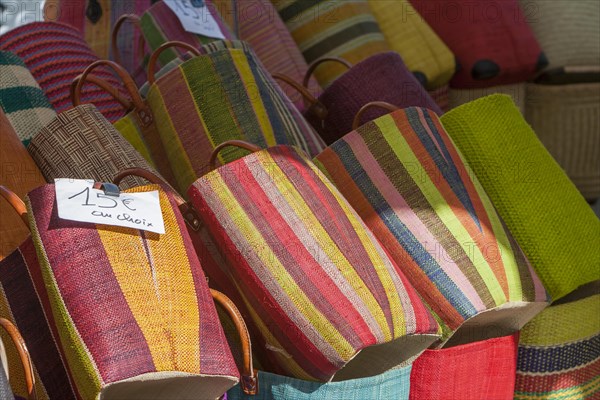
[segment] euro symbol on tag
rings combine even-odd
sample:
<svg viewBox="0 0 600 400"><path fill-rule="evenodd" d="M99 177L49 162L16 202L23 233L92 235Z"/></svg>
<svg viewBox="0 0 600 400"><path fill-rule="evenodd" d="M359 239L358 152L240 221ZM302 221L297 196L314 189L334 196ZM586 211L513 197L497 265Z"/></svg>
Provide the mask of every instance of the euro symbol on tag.
<svg viewBox="0 0 600 400"><path fill-rule="evenodd" d="M125 207L132 211L136 211L136 209L131 207L129 207L129 204L135 200L133 199L123 199L122 202Z"/></svg>

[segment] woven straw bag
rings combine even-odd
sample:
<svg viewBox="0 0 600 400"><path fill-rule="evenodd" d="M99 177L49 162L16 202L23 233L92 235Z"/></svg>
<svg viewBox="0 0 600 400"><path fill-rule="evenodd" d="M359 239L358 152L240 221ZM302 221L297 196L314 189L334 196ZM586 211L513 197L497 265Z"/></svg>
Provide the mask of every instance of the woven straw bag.
<svg viewBox="0 0 600 400"><path fill-rule="evenodd" d="M377 375L399 365L425 348L436 338L437 326L412 288L349 205L299 149L286 146L277 146L264 150L260 150L223 166L198 179L189 189L188 195L221 251L226 263L217 266L221 271L206 270L211 281L215 280L234 300L241 298L244 303L238 303L258 342L268 371L301 379L323 381L352 379ZM232 143L226 142L214 151L211 161L216 161L218 151ZM225 274L225 282L218 282Z"/></svg>
<svg viewBox="0 0 600 400"><path fill-rule="evenodd" d="M597 285L594 295L570 302L549 307L525 326L520 335L516 381L514 400L564 398L576 400L595 399L600 395L600 319L600 296Z"/></svg>
<svg viewBox="0 0 600 400"><path fill-rule="evenodd" d="M155 63L163 50L182 45L175 42L167 43L153 53L149 65L149 80L151 87L147 96L147 101L155 117L156 126L181 192L184 193L193 181L208 171L208 161L214 147L227 140L241 139L263 146L282 144L297 145L314 156L324 147L322 140L304 119L296 108L266 72L251 49L243 42L218 41L199 49L201 55L184 62L155 81L154 76ZM234 160L245 154L237 149L220 154L220 160L225 162Z"/></svg>
<svg viewBox="0 0 600 400"><path fill-rule="evenodd" d="M239 381L239 374L221 327L204 274L195 254L176 200L167 186L151 185L129 189L128 193L158 191L166 233L161 235L132 229L60 220L56 212L54 185L47 185L30 192L26 200L33 238L63 350L80 396L85 399L136 399L158 399L187 398L216 399Z"/></svg>
<svg viewBox="0 0 600 400"><path fill-rule="evenodd" d="M5 51L0 51L0 108L5 114L17 135L24 145L27 145L33 136L57 114L38 84L31 75L23 61L13 53Z"/></svg>
<svg viewBox="0 0 600 400"><path fill-rule="evenodd" d="M10 51L21 57L33 76L37 81L52 105L58 113L65 111L71 107L70 96L70 86L73 79L98 58L83 39L80 32L70 25L53 22L34 22L9 31L0 37L0 50ZM98 109L109 121L113 122L124 115L121 105L105 92L98 88L92 87L82 93L83 100L87 102L93 102L97 105ZM105 80L117 88L118 82L109 70L96 70L97 77Z"/></svg>
<svg viewBox="0 0 600 400"><path fill-rule="evenodd" d="M488 0L477 2L469 0L457 0L450 2L443 0L411 0L412 4L422 17L444 41L457 58L457 70L450 82L451 87L463 89L505 85L527 81L547 65L547 60L538 43L517 0L506 0L498 1Z"/></svg>
<svg viewBox="0 0 600 400"><path fill-rule="evenodd" d="M494 94L504 94L510 96L515 104L523 115L525 114L526 94L526 83L519 83L509 85L495 86L483 88L459 89L449 88L449 108L452 109L474 100Z"/></svg>
<svg viewBox="0 0 600 400"><path fill-rule="evenodd" d="M13 345L18 349L20 361L22 368L31 380L29 383L29 393L28 400L37 400L36 394L33 388L34 381L33 378L31 362L27 348L17 328L8 320L4 318L0 318L0 326L3 332L7 332L9 335ZM14 399L13 394L8 382L8 377L5 371L5 354L0 354L0 398L7 400ZM4 344L0 340L0 348L3 348Z"/></svg>
<svg viewBox="0 0 600 400"><path fill-rule="evenodd" d="M422 107L395 111L357 128L362 113L357 114L354 130L330 146L314 160L332 181L365 222L431 309L443 330L441 345L451 346L514 333L546 306L549 300L545 291L521 250L503 224L476 178L470 174L460 154L442 127L436 114Z"/></svg>
<svg viewBox="0 0 600 400"><path fill-rule="evenodd" d="M35 396L40 399L75 399L76 396L69 379L67 367L63 362L63 357L57 339L56 329L48 301L47 292L43 282L35 248L29 235L20 244L12 249L12 253L0 261L0 315L10 320L19 330L28 349L32 365L31 369L23 370L18 349L13 346L6 346L9 362L8 368L14 393L25 398ZM11 209L2 214L2 226L6 224L10 216L15 215L23 220L17 222L27 230L28 220L24 204L16 194L0 185L0 193L9 203ZM5 343L10 338L7 332L1 332L0 337Z"/></svg>
<svg viewBox="0 0 600 400"><path fill-rule="evenodd" d="M584 284L600 279L600 254L597 250L600 246L600 221L576 188L541 143L509 97L504 95L492 95L456 108L441 117L442 124L464 157L514 237L527 256L554 301L559 299Z"/></svg>
<svg viewBox="0 0 600 400"><path fill-rule="evenodd" d="M449 85L445 85L437 89L428 91L429 94L433 100L443 112L447 112L450 108L449 103Z"/></svg>
<svg viewBox="0 0 600 400"><path fill-rule="evenodd" d="M372 13L366 0L351 0L347 1L327 0L318 2L301 0L271 0L301 51L306 61L310 63L324 56L330 56L340 57L352 63L356 64L373 55L390 50L375 18ZM346 70L337 64L328 64L326 68L320 68L316 74L316 78L324 89L328 86Z"/></svg>
<svg viewBox="0 0 600 400"><path fill-rule="evenodd" d="M406 64L407 68L416 76L423 85L429 89L434 89L446 85L452 77L455 71L455 60L454 55L450 50L412 6L408 0L387 1L383 0L369 0L369 5L391 50L399 53Z"/></svg>
<svg viewBox="0 0 600 400"><path fill-rule="evenodd" d="M593 201L600 198L600 132L600 82L563 85L527 84L527 90L525 118L532 127L540 140L587 200Z"/></svg>
<svg viewBox="0 0 600 400"><path fill-rule="evenodd" d="M398 54L393 52L386 52L372 56L352 67L345 73L328 86L318 98L314 97L296 82L288 77L280 75L273 75L279 79L283 79L304 95L307 106L304 112L304 117L311 123L327 144L331 144L352 130L352 122L357 112L365 105L374 101L383 101L402 108L413 106L419 106L431 109L441 115L442 112L411 72L409 72ZM366 122L385 114L381 109L372 109L367 111L363 117ZM330 63L337 59L321 59L311 65L311 72L318 64ZM344 60L338 59L338 64Z"/></svg>
<svg viewBox="0 0 600 400"><path fill-rule="evenodd" d="M414 361L410 379L410 400L432 399L449 400L479 400L483 399L498 400L511 400L514 392L517 361L517 355L518 334L485 340L444 349L428 349Z"/></svg>

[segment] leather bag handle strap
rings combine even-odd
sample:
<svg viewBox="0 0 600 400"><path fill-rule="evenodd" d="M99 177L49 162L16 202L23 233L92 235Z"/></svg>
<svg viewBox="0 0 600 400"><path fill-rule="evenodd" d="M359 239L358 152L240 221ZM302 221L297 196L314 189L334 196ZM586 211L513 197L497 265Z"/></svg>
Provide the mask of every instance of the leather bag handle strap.
<svg viewBox="0 0 600 400"><path fill-rule="evenodd" d="M31 360L30 354L23 338L14 324L5 318L0 318L0 325L8 334L16 348L22 365L23 366L28 396L28 400L37 400L37 395L35 389L35 377L33 367Z"/></svg>
<svg viewBox="0 0 600 400"><path fill-rule="evenodd" d="M155 77L156 65L159 57L161 53L165 50L169 48L176 47L182 48L190 52L196 56L198 56L201 54L199 50L193 46L187 43L179 41L171 41L163 44L154 51L151 56L148 65L148 81L150 85L155 84Z"/></svg>
<svg viewBox="0 0 600 400"><path fill-rule="evenodd" d="M304 77L302 84L304 87L308 87L310 79L312 75L315 71L317 67L326 62L335 62L340 64L344 66L348 69L352 68L352 64L346 60L342 58L338 57L321 57L311 63L308 68Z"/></svg>
<svg viewBox="0 0 600 400"><path fill-rule="evenodd" d="M323 104L316 98L310 93L308 89L297 82L290 77L284 74L276 73L271 76L275 79L284 82L292 87L302 95L303 101L306 108L310 108L316 114L319 119L323 120L327 117L328 111L324 104Z"/></svg>
<svg viewBox="0 0 600 400"><path fill-rule="evenodd" d="M29 224L27 212L26 207L24 203L21 198L12 191L4 186L0 185L0 194L3 198L7 200L7 201L19 215L24 223L29 229Z"/></svg>
<svg viewBox="0 0 600 400"><path fill-rule="evenodd" d="M398 107L389 103L380 101L375 101L366 104L359 110L355 116L354 121L353 119L352 129L355 130L360 126L361 120L362 115L369 109L374 108L381 108L393 112L399 109Z"/></svg>
<svg viewBox="0 0 600 400"><path fill-rule="evenodd" d="M218 155L220 151L227 147L236 147L244 149L249 151L253 153L262 150L259 146L253 144L245 141L239 140L229 140L222 143L215 147L213 151L209 160L209 166L212 171L216 168L216 163Z"/></svg>
<svg viewBox="0 0 600 400"><path fill-rule="evenodd" d="M119 93L118 89L106 81L97 77L93 76L87 76L86 82L91 83L99 87L109 93L116 100L121 104L126 111L128 111L134 108L132 101L124 97ZM78 94L76 100L76 90L78 83L82 78L82 74L80 74L71 82L70 91L70 95L74 106L80 105L80 97Z"/></svg>
<svg viewBox="0 0 600 400"><path fill-rule="evenodd" d="M240 385L245 394L250 395L256 395L258 392L258 376L253 367L251 341L249 333L244 320L239 310L231 300L227 296L220 292L213 289L210 289L214 301L224 309L233 322L239 334L242 348L243 363L243 367Z"/></svg>

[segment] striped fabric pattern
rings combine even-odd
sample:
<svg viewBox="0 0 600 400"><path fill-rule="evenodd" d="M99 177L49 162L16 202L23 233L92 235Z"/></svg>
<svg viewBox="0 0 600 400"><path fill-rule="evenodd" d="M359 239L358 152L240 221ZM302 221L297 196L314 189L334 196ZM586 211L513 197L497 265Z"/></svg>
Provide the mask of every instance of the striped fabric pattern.
<svg viewBox="0 0 600 400"><path fill-rule="evenodd" d="M522 329L520 339L516 383L514 398L518 400L546 399L557 400L596 399L600 394L600 319L600 294L568 303L549 307Z"/></svg>
<svg viewBox="0 0 600 400"><path fill-rule="evenodd" d="M375 18L372 13L366 0L350 0L346 1L330 0L271 0L303 54L306 61L310 63L323 56L337 56L355 64L375 54L390 50ZM345 68L339 65L332 63L318 67L315 76L324 89L334 80L345 72Z"/></svg>
<svg viewBox="0 0 600 400"><path fill-rule="evenodd" d="M147 101L154 114L160 138L168 156L181 192L185 192L190 184L209 170L207 164L214 147L227 140L240 139L265 147L280 144L297 145L312 155L318 154L324 147L322 140L304 119L296 108L266 72L251 49L243 42L218 41L205 46L201 50L203 54L185 62L158 79L148 92ZM224 164L245 155L241 150L233 149L221 153L220 160Z"/></svg>
<svg viewBox="0 0 600 400"><path fill-rule="evenodd" d="M75 383L82 398L90 399L109 395L113 398L130 398L133 392L136 398L157 398L156 391L163 398L191 398L193 394L202 393L204 398L217 398L239 381L239 375L217 315L207 283L198 260L192 249L191 241L174 198L157 185L138 187L126 192L144 192L158 190L166 233L162 235L126 228L78 223L59 219L55 205L55 190L53 185L47 185L31 192L26 199L33 237L54 317L58 322L58 333ZM143 379L153 383L139 385Z"/></svg>
<svg viewBox="0 0 600 400"><path fill-rule="evenodd" d="M70 381L68 369L65 363L64 354L59 345L55 321L50 310L46 289L43 282L35 248L29 236L23 243L8 256L0 261L0 315L10 320L18 328L28 347L34 368L36 383L35 389L39 399L76 399L76 393ZM25 379L21 362L14 346L8 344L5 348L8 354L10 380L15 394L27 399L27 393ZM7 344L11 343L8 334L2 329L0 336L3 342Z"/></svg>
<svg viewBox="0 0 600 400"><path fill-rule="evenodd" d="M34 135L57 114L38 84L33 77L22 60L12 52L0 51L0 107L5 114L22 143L26 146Z"/></svg>
<svg viewBox="0 0 600 400"><path fill-rule="evenodd" d="M437 325L413 289L351 207L300 150L286 146L276 146L252 154L228 164L198 179L190 188L188 194L227 262L224 272L229 278L228 291L243 299L248 312L244 317L260 334L258 352L264 352L284 375L306 380L328 381L332 379L341 380L374 376L399 365L425 348L436 338Z"/></svg>
<svg viewBox="0 0 600 400"><path fill-rule="evenodd" d="M454 335L452 345L482 339L493 326L497 335L509 334L521 328L526 322L547 305L549 298L533 269L495 211L491 202L476 179L468 170L460 154L444 130L436 114L424 108L407 108L384 116L366 124L334 143L316 158L316 162L346 198L377 237L431 309L443 328L443 341L448 340L460 327L462 335Z"/></svg>
<svg viewBox="0 0 600 400"><path fill-rule="evenodd" d="M11 51L22 59L27 67L42 89L58 114L72 107L70 96L70 86L73 79L83 72L87 66L98 59L75 28L65 24L53 22L34 22L9 31L0 37L0 50ZM100 112L113 123L125 114L123 108L109 93L93 85L87 85L82 92L82 102L96 104ZM98 68L94 75L103 79L113 86L119 88L123 87L109 70L104 68ZM127 96L123 89L123 97Z"/></svg>

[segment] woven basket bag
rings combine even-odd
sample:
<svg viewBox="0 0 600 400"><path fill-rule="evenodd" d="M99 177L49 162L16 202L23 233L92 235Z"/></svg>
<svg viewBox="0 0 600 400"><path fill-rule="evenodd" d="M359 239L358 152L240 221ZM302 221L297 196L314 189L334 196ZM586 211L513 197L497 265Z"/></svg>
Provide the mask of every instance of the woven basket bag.
<svg viewBox="0 0 600 400"><path fill-rule="evenodd" d="M429 94L434 101L443 112L447 112L450 108L449 103L449 85L445 85L437 89L428 91Z"/></svg>
<svg viewBox="0 0 600 400"><path fill-rule="evenodd" d="M287 146L276 146L265 150L260 150L223 166L199 178L189 189L188 195L225 259L216 272L206 267L211 282L224 274L227 282L219 284L235 302L240 297L244 303L238 303L254 334L253 339L259 346L257 351L269 365L265 367L266 371L300 379L316 381L345 380L379 375L418 354L436 338L437 325L413 289L346 201L299 149ZM227 142L214 151L212 161L216 160L218 151L232 143Z"/></svg>
<svg viewBox="0 0 600 400"><path fill-rule="evenodd" d="M505 85L522 82L532 78L549 63L538 43L517 0L484 0L474 2L470 0L457 0L450 2L443 0L409 0L422 17L444 41L457 58L457 70L450 82L451 87L462 89Z"/></svg>
<svg viewBox="0 0 600 400"><path fill-rule="evenodd" d="M357 115L354 130L333 144L315 158L315 162L332 181L382 244L435 315L443 330L442 341L435 346L452 346L510 334L518 330L549 303L547 294L523 253L504 225L477 179L470 174L466 164L442 126L437 115L430 110L413 107L393 112L357 128L361 114Z"/></svg>
<svg viewBox="0 0 600 400"><path fill-rule="evenodd" d="M149 185L129 189L127 193L158 191L166 233L162 235L125 228L61 220L57 215L54 185L47 185L30 192L26 200L33 238L63 350L78 391L83 399L216 399L239 381L239 374L221 327L204 274L195 254L176 200L167 186Z"/></svg>
<svg viewBox="0 0 600 400"><path fill-rule="evenodd" d="M527 84L526 93L525 118L546 148L566 173L585 198L589 201L594 201L600 197L600 82L563 85L557 85Z"/></svg>
<svg viewBox="0 0 600 400"><path fill-rule="evenodd" d="M22 368L26 373L30 379L29 384L28 400L37 400L36 394L33 388L34 381L30 357L28 350L19 331L9 320L0 317L0 327L2 328L2 332L7 332L13 345L18 349L20 362ZM8 381L8 376L5 370L6 353L0 352L0 398L7 400L15 399ZM4 345L0 339L0 350L3 350Z"/></svg>
<svg viewBox="0 0 600 400"><path fill-rule="evenodd" d="M492 95L458 107L441 117L442 124L462 154L516 240L527 256L554 301L568 294L582 285L600 279L600 254L597 250L600 246L600 221L593 211L564 172L544 147L509 97L504 95Z"/></svg>
<svg viewBox="0 0 600 400"><path fill-rule="evenodd" d="M483 88L459 89L449 88L449 108L452 109L474 100L494 94L504 94L510 96L520 112L524 115L525 113L525 105L527 100L525 83L518 83L509 85L495 86Z"/></svg>
<svg viewBox="0 0 600 400"><path fill-rule="evenodd" d="M368 0L369 5L391 50L400 54L407 67L419 80L425 87L431 90L447 85L455 71L455 60L454 55L450 50L412 6L408 0L387 1L383 0Z"/></svg>
<svg viewBox="0 0 600 400"><path fill-rule="evenodd" d="M17 135L24 145L27 145L33 136L57 114L38 84L33 77L22 60L12 52L0 51L0 108L5 114Z"/></svg>
<svg viewBox="0 0 600 400"><path fill-rule="evenodd" d="M53 22L34 22L11 30L0 37L0 50L11 51L21 58L34 77L57 112L63 112L71 107L70 94L70 86L73 79L82 72L90 64L98 59L97 55L92 51L76 29L69 25ZM124 115L121 105L108 94L99 88L90 87L81 94L85 102L93 102L98 106L98 110L112 123ZM118 82L109 70L96 70L96 76L103 79L118 88Z"/></svg>
<svg viewBox="0 0 600 400"><path fill-rule="evenodd" d="M184 62L155 81L153 73L156 61L162 51L178 44L174 42L167 43L153 53L149 66L149 80L152 85L147 96L147 101L154 116L161 141L181 192L185 193L190 184L209 170L208 163L212 150L219 144L227 140L240 139L262 146L285 144L295 145L314 155L324 147L323 142L264 69L254 53L244 42L219 41L205 46L199 50L201 55ZM220 154L220 160L225 162L234 160L245 154L236 148Z"/></svg>

